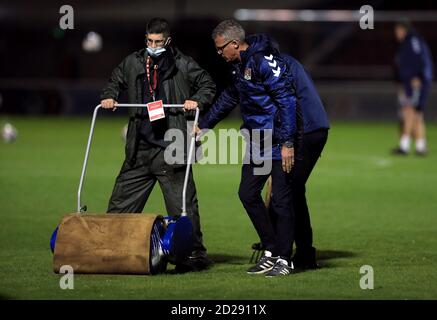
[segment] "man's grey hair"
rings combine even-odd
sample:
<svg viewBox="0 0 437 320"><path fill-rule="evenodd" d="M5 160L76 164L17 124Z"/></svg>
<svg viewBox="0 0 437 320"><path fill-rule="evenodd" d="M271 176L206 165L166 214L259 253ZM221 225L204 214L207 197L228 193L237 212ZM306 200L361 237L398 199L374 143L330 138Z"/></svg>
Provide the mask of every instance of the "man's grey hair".
<svg viewBox="0 0 437 320"><path fill-rule="evenodd" d="M245 40L245 31L241 25L236 21L232 19L228 19L223 21L216 26L212 33L212 39L214 40L217 36L221 36L224 37L225 41L230 41L236 39L236 40L240 40L240 42L244 42Z"/></svg>

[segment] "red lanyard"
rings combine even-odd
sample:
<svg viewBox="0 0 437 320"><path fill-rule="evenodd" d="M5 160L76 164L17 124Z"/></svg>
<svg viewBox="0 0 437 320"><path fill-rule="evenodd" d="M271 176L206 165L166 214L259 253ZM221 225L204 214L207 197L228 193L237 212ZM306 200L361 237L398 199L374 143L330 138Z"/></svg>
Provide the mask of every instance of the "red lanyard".
<svg viewBox="0 0 437 320"><path fill-rule="evenodd" d="M150 80L150 66L151 60L150 56L147 57L146 66L146 71L148 82L150 94L154 102L155 100L155 96L154 92L156 91L157 85L157 73L158 65L156 64L154 65L153 72L153 87Z"/></svg>

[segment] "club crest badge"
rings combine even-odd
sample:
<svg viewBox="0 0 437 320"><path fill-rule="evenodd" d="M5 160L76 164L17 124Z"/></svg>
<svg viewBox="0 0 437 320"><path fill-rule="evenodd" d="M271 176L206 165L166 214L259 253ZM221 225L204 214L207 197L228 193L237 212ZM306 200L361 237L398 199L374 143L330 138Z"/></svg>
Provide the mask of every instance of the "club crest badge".
<svg viewBox="0 0 437 320"><path fill-rule="evenodd" d="M247 80L251 80L251 69L249 68L245 68L244 75L244 79Z"/></svg>

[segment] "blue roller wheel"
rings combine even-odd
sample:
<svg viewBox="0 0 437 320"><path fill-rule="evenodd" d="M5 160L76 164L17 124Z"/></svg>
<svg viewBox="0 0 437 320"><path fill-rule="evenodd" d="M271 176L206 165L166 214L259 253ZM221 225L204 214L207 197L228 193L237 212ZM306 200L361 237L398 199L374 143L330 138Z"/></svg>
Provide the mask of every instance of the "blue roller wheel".
<svg viewBox="0 0 437 320"><path fill-rule="evenodd" d="M163 238L163 244L162 246L165 254L167 255L170 262L176 264L181 262L191 254L193 246L193 230L192 223L189 217L185 216L181 216L175 220L170 220ZM168 217L165 219L169 219Z"/></svg>
<svg viewBox="0 0 437 320"><path fill-rule="evenodd" d="M52 234L50 241L50 246L52 253L54 253L56 241L58 230L59 226L58 225Z"/></svg>
<svg viewBox="0 0 437 320"><path fill-rule="evenodd" d="M165 272L167 265L167 258L164 253L162 246L162 239L165 233L165 221L162 219L157 219L154 224L152 229L150 245L150 273L153 274L161 273Z"/></svg>

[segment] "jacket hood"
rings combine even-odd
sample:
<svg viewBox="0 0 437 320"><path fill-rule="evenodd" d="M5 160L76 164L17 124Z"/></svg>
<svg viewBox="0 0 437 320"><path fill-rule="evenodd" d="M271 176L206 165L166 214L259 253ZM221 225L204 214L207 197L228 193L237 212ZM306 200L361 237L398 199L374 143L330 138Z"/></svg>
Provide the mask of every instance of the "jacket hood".
<svg viewBox="0 0 437 320"><path fill-rule="evenodd" d="M255 54L259 52L270 52L277 53L279 52L278 45L275 41L265 34L255 34L247 37L246 41L249 45L247 50L242 52L242 58L247 59Z"/></svg>

